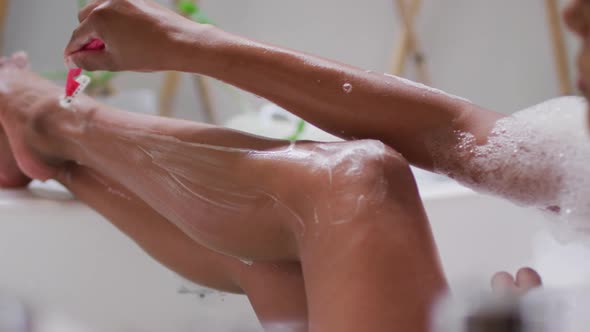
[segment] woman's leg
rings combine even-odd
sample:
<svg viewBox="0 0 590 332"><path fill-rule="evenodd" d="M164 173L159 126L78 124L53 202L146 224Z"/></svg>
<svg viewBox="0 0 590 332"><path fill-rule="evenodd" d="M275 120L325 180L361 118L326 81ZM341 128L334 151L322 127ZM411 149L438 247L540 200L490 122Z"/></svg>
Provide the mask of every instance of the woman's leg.
<svg viewBox="0 0 590 332"><path fill-rule="evenodd" d="M364 159L361 172L355 176L357 185L348 187L353 197L342 196L331 203L337 206L355 205L355 212L338 218L329 218L329 208L319 210L320 223L309 223L309 234L299 241L300 252L306 287L311 331L427 331L432 303L447 287L428 221L411 172L407 163L401 156L390 150L384 150L381 155Z"/></svg>
<svg viewBox="0 0 590 332"><path fill-rule="evenodd" d="M17 159L29 175L49 174L66 159L83 164L127 188L153 209L199 243L218 252L247 259L266 260L295 259L302 264L312 331L391 331L393 327L406 331L425 331L432 301L446 286L428 223L408 164L395 152L378 142L364 141L331 144L307 142L295 144L256 137L229 130L188 122L135 115L113 110L88 99L79 100L72 112L60 108L57 102L59 91L30 73L11 68L0 74L13 93L0 96L6 107L1 110L0 117L8 132Z"/></svg>
<svg viewBox="0 0 590 332"><path fill-rule="evenodd" d="M354 331L365 328L372 331L388 331L394 326L407 331L426 331L431 303L447 286L440 266L430 230L412 175L406 162L393 151L384 148L378 153L341 164L347 171L332 175L332 188L315 188L318 195L325 191L324 203L316 206L314 219L304 219L303 228L296 224L291 230L299 249L299 256L303 267L310 319L311 331ZM307 176L298 179L312 182L320 180L310 171ZM378 145L372 142L345 143ZM341 145L334 145L338 148L346 148Z"/></svg>
<svg viewBox="0 0 590 332"><path fill-rule="evenodd" d="M405 331L426 331L431 303L446 286L428 224L410 171L405 161L394 152L385 149L381 154L360 160L360 171L354 179L341 176L333 177L333 186L348 185L352 194L328 198L323 206L317 209L317 219L305 221L306 234L302 236L299 228L293 229L299 247L305 277L311 327L311 331L354 331L365 328L372 331L389 331L393 326ZM283 326L305 328L304 322L307 313L302 278L297 264L256 263L250 267L238 260L210 251L197 244L126 189L85 167L74 166L60 178L78 197L102 213L124 232L132 237L148 252L174 270L199 283L231 291L245 290L262 322L270 329ZM349 209L347 205L354 206L354 213Z"/></svg>
<svg viewBox="0 0 590 332"><path fill-rule="evenodd" d="M292 326L298 328L289 331L307 331L307 317L305 291L299 263L293 262L255 262L249 265L236 258L214 252L198 244L153 210L134 194L125 188L102 175L85 167L70 164L56 178L81 200L100 213L155 259L177 273L198 284L223 291L237 293L246 293L263 326L285 321L294 322Z"/></svg>

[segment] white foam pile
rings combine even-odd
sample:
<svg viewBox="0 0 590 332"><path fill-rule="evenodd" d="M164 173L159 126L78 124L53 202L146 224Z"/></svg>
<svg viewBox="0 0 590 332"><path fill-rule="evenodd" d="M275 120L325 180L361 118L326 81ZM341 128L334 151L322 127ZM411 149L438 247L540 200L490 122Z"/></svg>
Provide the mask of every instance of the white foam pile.
<svg viewBox="0 0 590 332"><path fill-rule="evenodd" d="M455 137L457 154L451 157L441 153L437 167L439 171L448 175L476 190L501 196L521 205L535 207L556 212L560 220L573 229L590 231L590 137L588 133L587 104L584 99L577 97L565 97L548 101L498 121L484 145L477 145L473 134L458 132ZM450 158L458 159L463 163L459 166Z"/></svg>

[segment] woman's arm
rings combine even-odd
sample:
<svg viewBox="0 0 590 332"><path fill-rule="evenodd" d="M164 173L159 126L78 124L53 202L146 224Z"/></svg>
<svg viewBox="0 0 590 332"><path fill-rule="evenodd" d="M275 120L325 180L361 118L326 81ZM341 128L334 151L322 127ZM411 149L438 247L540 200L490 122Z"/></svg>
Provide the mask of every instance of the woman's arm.
<svg viewBox="0 0 590 332"><path fill-rule="evenodd" d="M483 109L463 99L396 77L363 70L318 57L255 42L211 27L208 32L210 43L204 44L183 39L181 49L187 49L183 70L206 74L266 98L319 127L343 139L378 139L395 148L415 165L431 170L433 166L430 144L441 136L458 130L471 133L483 141L489 130L501 115Z"/></svg>
<svg viewBox="0 0 590 332"><path fill-rule="evenodd" d="M394 77L363 70L318 57L260 43L228 33L214 27L191 22L149 1L121 0L117 1L96 1L80 13L81 25L75 32L66 50L68 60L86 69L137 70L142 71L175 70L205 74L269 99L317 126L343 139L378 139L395 148L413 164L429 170L434 168L429 144L458 129L474 134L479 141L484 140L490 128L500 115L483 109L465 100ZM92 37L102 38L107 45L107 50L100 52L75 52Z"/></svg>

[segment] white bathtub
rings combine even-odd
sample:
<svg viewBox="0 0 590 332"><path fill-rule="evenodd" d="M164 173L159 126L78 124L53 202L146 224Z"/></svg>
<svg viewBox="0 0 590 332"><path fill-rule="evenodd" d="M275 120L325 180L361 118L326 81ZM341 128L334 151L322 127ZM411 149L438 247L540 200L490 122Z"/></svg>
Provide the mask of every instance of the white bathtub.
<svg viewBox="0 0 590 332"><path fill-rule="evenodd" d="M43 198L27 190L17 191L0 191L0 291L23 298L37 307L46 308L68 315L100 332L223 331L259 331L259 326L245 298L240 296L208 294L203 299L197 294L178 294L182 284L181 279L146 255L127 238L97 214L79 203L71 200L56 201Z"/></svg>
<svg viewBox="0 0 590 332"><path fill-rule="evenodd" d="M179 278L148 257L129 240L105 220L81 204L65 197L60 200L49 199L29 190L0 191L0 290L26 299L36 304L63 312L103 332L155 331L228 331L243 332L261 330L244 296L208 294L203 299L197 294L178 294L182 283ZM422 191L446 272L454 287L468 277L473 277L485 284L493 272L503 269L513 270L531 261L530 239L545 224L538 215L498 200L475 194L451 183L426 187ZM57 192L47 192L43 196L61 197Z"/></svg>

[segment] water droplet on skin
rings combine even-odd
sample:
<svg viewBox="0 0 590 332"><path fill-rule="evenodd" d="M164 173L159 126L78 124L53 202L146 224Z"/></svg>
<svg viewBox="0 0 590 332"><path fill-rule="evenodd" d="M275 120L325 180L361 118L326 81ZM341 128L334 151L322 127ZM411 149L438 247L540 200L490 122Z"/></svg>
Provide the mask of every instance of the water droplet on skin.
<svg viewBox="0 0 590 332"><path fill-rule="evenodd" d="M343 88L344 92L348 94L349 93L351 92L353 88L352 84L348 83L345 83L343 86Z"/></svg>

